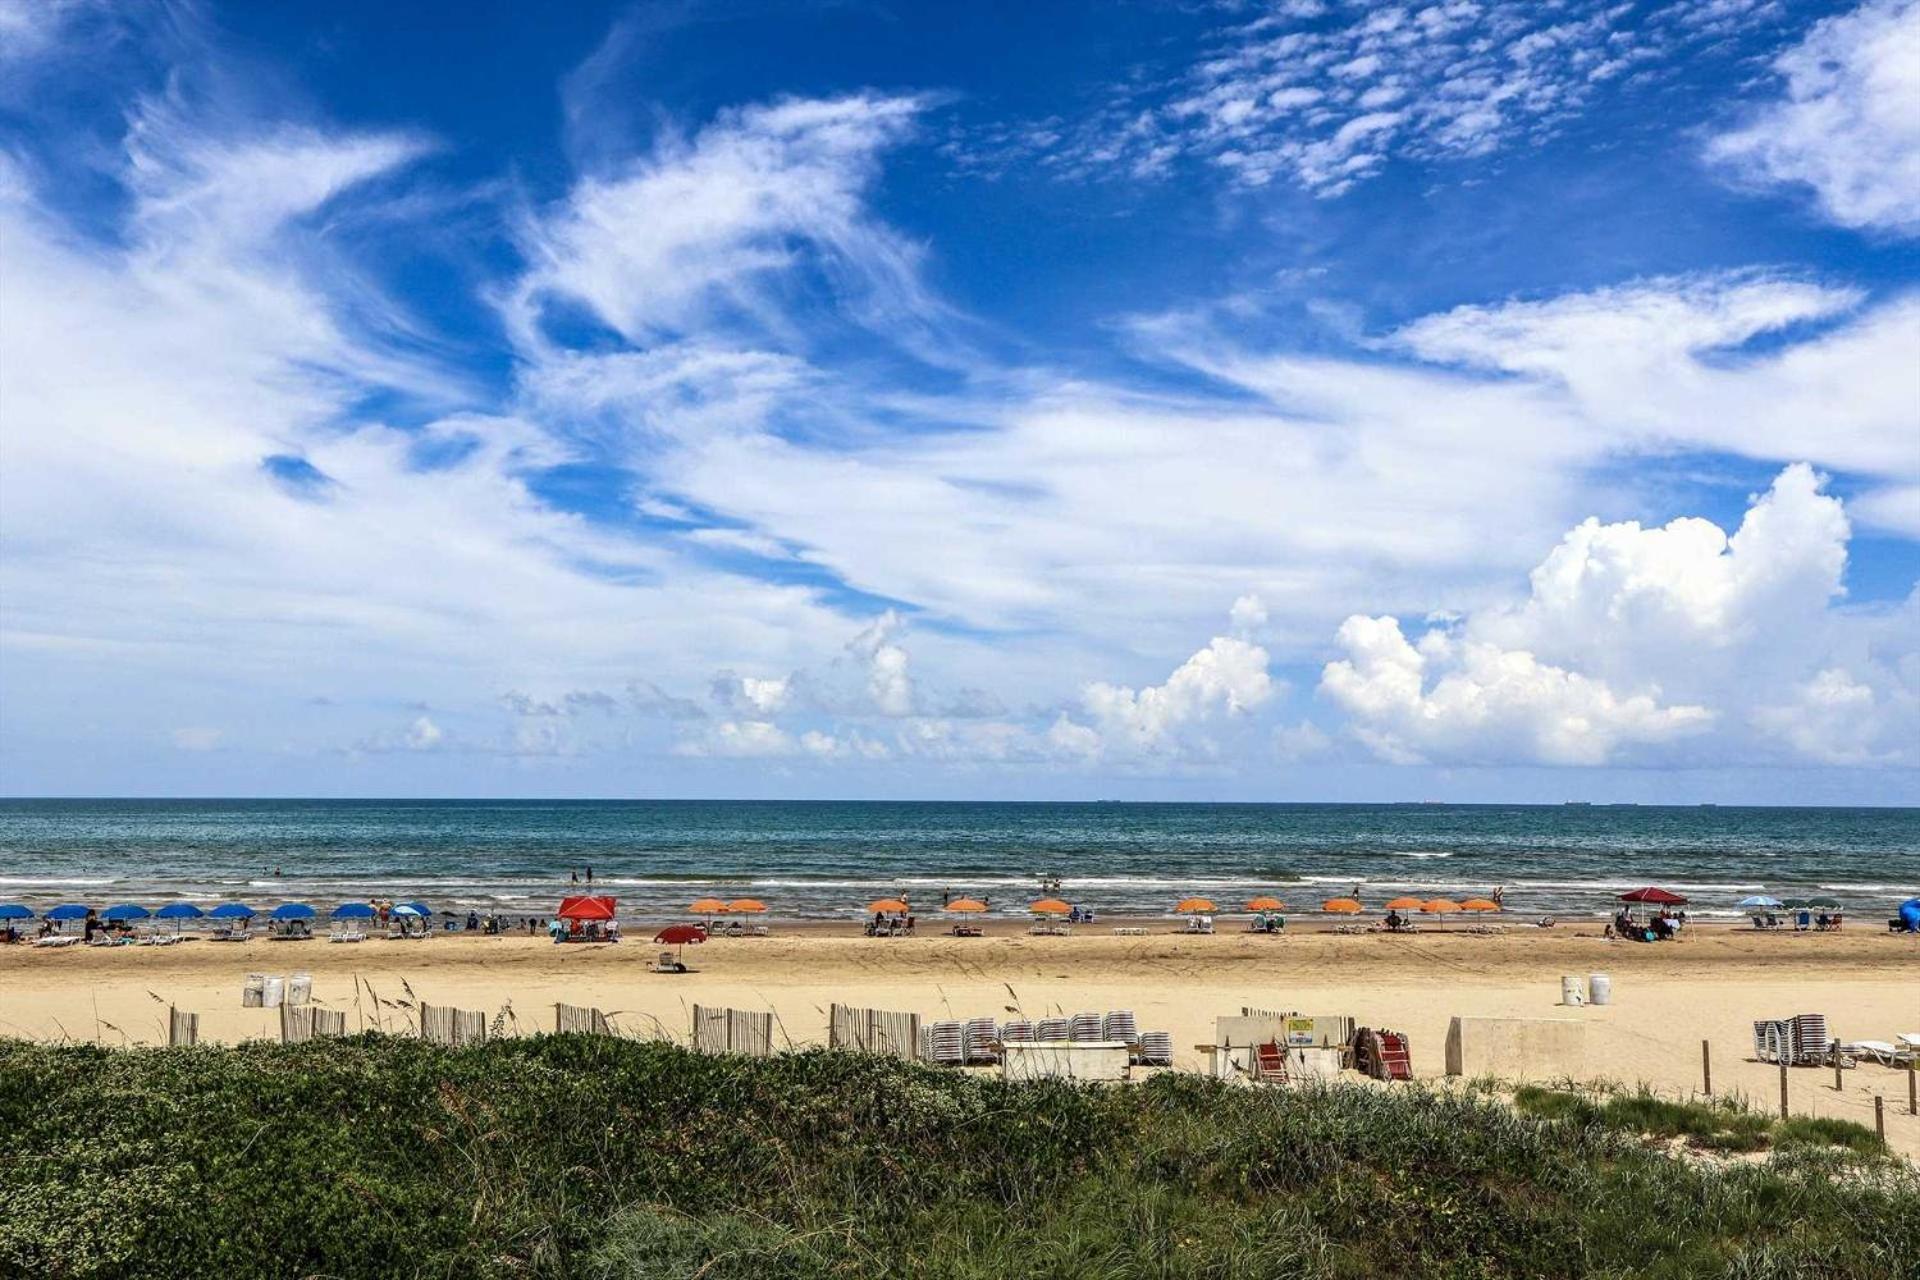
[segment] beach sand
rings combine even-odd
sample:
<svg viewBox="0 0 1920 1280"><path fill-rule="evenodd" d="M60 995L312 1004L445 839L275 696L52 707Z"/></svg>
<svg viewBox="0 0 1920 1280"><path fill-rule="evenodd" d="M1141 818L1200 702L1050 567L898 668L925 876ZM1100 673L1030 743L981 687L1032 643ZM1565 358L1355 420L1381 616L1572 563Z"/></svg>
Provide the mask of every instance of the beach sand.
<svg viewBox="0 0 1920 1280"><path fill-rule="evenodd" d="M686 951L696 973L658 976L647 969L657 950L634 929L620 946L554 945L543 938L439 936L425 942L187 944L162 948L0 948L0 1035L107 1042L161 1043L168 1004L199 1013L202 1039L277 1037L277 1012L240 1007L245 975L311 973L315 1002L346 1011L348 1027L407 1028L407 1010L373 1006L367 988L385 1000L417 999L494 1013L510 1003L520 1030L550 1029L555 1001L598 1006L631 1034L666 1033L685 1041L693 1003L775 1011L777 1043L823 1044L831 1002L947 1017L1007 1016L1132 1008L1141 1028L1172 1031L1179 1067L1200 1068L1215 1018L1247 1006L1344 1015L1410 1033L1416 1074L1440 1076L1451 1015L1577 1017L1589 1025L1586 1075L1691 1096L1701 1088L1701 1040L1711 1041L1715 1092L1777 1107L1778 1068L1750 1060L1753 1019L1822 1011L1840 1039L1884 1039L1920 1030L1920 940L1857 929L1844 934L1771 934L1695 925L1681 941L1653 945L1607 942L1596 923L1488 936L1449 931L1349 936L1301 930L1277 937L1232 932L1186 936L1159 919L1146 937L1114 936L1107 921L1063 938L1030 938L1014 923L995 925L987 938L864 939L846 925L775 927L771 938L717 939ZM1866 1063L1847 1072L1837 1092L1829 1068L1789 1071L1791 1110L1873 1123L1874 1094L1885 1094L1888 1138L1897 1149L1920 1158L1920 1119L1907 1114L1907 1073ZM1558 1008L1561 974L1610 973L1614 1003L1581 1009Z"/></svg>

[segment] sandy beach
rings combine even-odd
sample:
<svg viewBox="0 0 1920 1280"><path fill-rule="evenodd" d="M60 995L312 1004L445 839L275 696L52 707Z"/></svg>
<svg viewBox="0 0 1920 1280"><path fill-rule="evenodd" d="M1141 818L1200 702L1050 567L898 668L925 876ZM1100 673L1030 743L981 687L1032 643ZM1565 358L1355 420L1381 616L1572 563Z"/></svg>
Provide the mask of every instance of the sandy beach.
<svg viewBox="0 0 1920 1280"><path fill-rule="evenodd" d="M1106 925L1067 937L1030 937L1009 922L982 938L867 939L844 926L778 927L770 938L719 938L686 953L696 972L672 977L648 972L656 949L636 937L616 946L554 945L542 938L443 935L424 942L218 944L200 941L164 948L63 949L0 948L0 1034L119 1043L163 1041L167 1004L199 1012L202 1039L277 1037L277 1013L240 1006L247 973L311 973L315 1002L347 1012L348 1027L408 1028L408 1009L373 1005L368 989L386 1001L420 1000L495 1013L508 1005L522 1031L548 1028L556 1001L598 1006L626 1033L686 1036L693 1003L775 1011L777 1042L822 1043L831 1002L921 1013L926 1018L1133 1009L1142 1028L1172 1031L1179 1068L1198 1068L1216 1016L1251 1006L1346 1015L1411 1034L1416 1074L1439 1077L1451 1015L1574 1016L1589 1024L1586 1075L1688 1095L1701 1087L1701 1040L1711 1041L1715 1091L1776 1105L1778 1069L1750 1060L1753 1019L1823 1011L1841 1039L1884 1039L1920 1029L1920 939L1871 933L1758 935L1730 928L1697 927L1674 944L1642 945L1607 941L1597 925L1483 935L1441 930L1402 935L1183 935L1158 920L1146 936L1115 936ZM1788 1073L1794 1113L1841 1116L1872 1124L1875 1093L1885 1095L1889 1141L1920 1157L1920 1119L1906 1114L1906 1073L1863 1062L1834 1090L1831 1070L1797 1069ZM1613 1004L1572 1010L1558 1007L1560 975L1610 973Z"/></svg>

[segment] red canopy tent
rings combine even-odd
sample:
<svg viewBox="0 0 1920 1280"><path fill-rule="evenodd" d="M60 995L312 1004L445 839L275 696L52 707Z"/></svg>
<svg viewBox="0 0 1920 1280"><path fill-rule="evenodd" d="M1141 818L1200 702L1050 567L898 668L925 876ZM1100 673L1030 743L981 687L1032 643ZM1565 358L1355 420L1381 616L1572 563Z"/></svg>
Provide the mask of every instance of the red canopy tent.
<svg viewBox="0 0 1920 1280"><path fill-rule="evenodd" d="M1688 898L1656 887L1646 887L1619 895L1619 900L1628 903L1655 905L1661 906L1684 905L1688 903Z"/></svg>
<svg viewBox="0 0 1920 1280"><path fill-rule="evenodd" d="M557 915L563 919L586 921L610 921L616 918L616 899L612 897L585 895L574 895L562 899Z"/></svg>

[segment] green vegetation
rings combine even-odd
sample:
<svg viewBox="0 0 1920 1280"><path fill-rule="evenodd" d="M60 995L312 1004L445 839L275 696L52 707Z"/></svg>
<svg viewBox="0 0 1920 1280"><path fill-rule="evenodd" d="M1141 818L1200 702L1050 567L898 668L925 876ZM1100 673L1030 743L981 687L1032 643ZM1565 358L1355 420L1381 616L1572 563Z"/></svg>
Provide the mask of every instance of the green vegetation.
<svg viewBox="0 0 1920 1280"><path fill-rule="evenodd" d="M1920 1254L1920 1179L1908 1165L1841 1147L1807 1126L1769 1160L1720 1168L1646 1149L1636 1130L1542 1091L1520 1110L1479 1098L1357 1087L1265 1092L1166 1075L1135 1089L1013 1085L876 1058L813 1052L760 1060L702 1056L664 1044L591 1037L530 1037L459 1050L369 1035L314 1044L119 1050L0 1041L0 1273L47 1277L220 1275L662 1277L1235 1277L1863 1276L1908 1276Z"/></svg>
<svg viewBox="0 0 1920 1280"><path fill-rule="evenodd" d="M1864 1155L1884 1154L1885 1146L1872 1131L1854 1122L1833 1118L1802 1117L1781 1121L1723 1099L1710 1102L1668 1100L1644 1091L1616 1094L1600 1101L1573 1091L1523 1086L1514 1095L1515 1106L1532 1116L1584 1126L1598 1126L1656 1138L1683 1138L1700 1150L1738 1153L1790 1148L1838 1147Z"/></svg>

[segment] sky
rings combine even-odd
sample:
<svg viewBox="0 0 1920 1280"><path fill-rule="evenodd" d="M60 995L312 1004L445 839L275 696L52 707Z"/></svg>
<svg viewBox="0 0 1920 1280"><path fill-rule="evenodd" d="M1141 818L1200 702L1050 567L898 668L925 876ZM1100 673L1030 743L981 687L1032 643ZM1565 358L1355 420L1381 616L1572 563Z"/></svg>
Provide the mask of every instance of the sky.
<svg viewBox="0 0 1920 1280"><path fill-rule="evenodd" d="M0 792L9 795L739 797L1920 804L1920 0L1843 5L1707 0L1054 4L222 5L0 0Z"/></svg>

